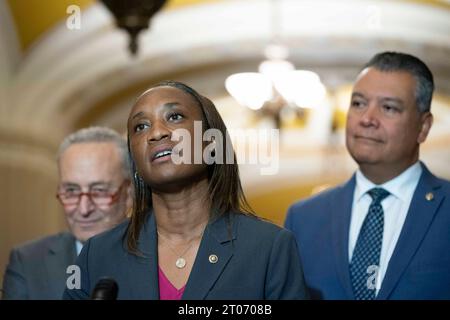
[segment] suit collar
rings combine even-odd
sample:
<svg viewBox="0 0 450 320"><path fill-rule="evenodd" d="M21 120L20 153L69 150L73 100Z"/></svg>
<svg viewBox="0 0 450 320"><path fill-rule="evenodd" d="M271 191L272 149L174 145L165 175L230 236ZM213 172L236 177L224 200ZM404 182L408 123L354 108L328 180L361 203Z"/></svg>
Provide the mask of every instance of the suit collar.
<svg viewBox="0 0 450 320"><path fill-rule="evenodd" d="M204 232L209 232L212 237L218 242L222 244L237 239L238 223L238 216L230 213L228 213L211 219L206 228Z"/></svg>
<svg viewBox="0 0 450 320"><path fill-rule="evenodd" d="M53 292L55 297L62 295L67 276L66 271L68 266L75 263L77 257L75 245L75 238L71 233L66 232L57 235L56 241L51 241L48 246L48 253L44 261L48 290L49 292Z"/></svg>
<svg viewBox="0 0 450 320"><path fill-rule="evenodd" d="M353 175L351 179L345 184L339 187L331 200L330 209L332 213L332 234L333 252L335 256L335 262L338 275L340 281L349 300L354 298L350 280L348 255L349 230L353 199L353 195L355 187L355 175Z"/></svg>
<svg viewBox="0 0 450 320"><path fill-rule="evenodd" d="M445 196L440 190L442 185L441 181L433 175L423 163L421 163L423 171L409 208L407 216L392 256L389 262L387 270L379 292L377 296L378 299L387 299L405 270L418 248L430 225L439 207ZM431 200L430 194L433 195Z"/></svg>
<svg viewBox="0 0 450 320"><path fill-rule="evenodd" d="M63 233L58 234L58 241L53 241L49 244L48 249L49 253L52 254L60 254L64 253L65 254L70 253L71 257L72 255L75 260L76 256L76 249L75 244L76 240L75 238L71 233L67 232L63 232Z"/></svg>
<svg viewBox="0 0 450 320"><path fill-rule="evenodd" d="M128 260L133 260L129 262L133 267L126 267L128 283L131 288L131 299L146 299L155 300L159 299L158 266L158 260L156 223L153 212L149 212L140 232L138 240L138 250L142 255L138 256L129 253L125 262L128 264ZM127 252L125 240L123 244L125 252ZM124 240L127 239L125 235Z"/></svg>
<svg viewBox="0 0 450 320"><path fill-rule="evenodd" d="M183 295L183 300L197 300L204 299L217 280L233 254L232 246L233 240L237 239L238 215L227 214L211 221L206 228L190 275Z"/></svg>
<svg viewBox="0 0 450 320"><path fill-rule="evenodd" d="M232 256L232 240L237 239L238 223L238 218L231 214L228 214L211 220L208 224L204 232L196 258L183 295L183 299L204 299L220 275L229 260ZM136 268L127 268L129 273L127 278L130 285L133 289L132 296L138 299L159 299L158 260L156 221L153 213L150 212L139 236L138 248L143 255L142 257L137 257L133 255L131 259L135 259ZM210 256L214 255L219 259L214 263L210 262Z"/></svg>

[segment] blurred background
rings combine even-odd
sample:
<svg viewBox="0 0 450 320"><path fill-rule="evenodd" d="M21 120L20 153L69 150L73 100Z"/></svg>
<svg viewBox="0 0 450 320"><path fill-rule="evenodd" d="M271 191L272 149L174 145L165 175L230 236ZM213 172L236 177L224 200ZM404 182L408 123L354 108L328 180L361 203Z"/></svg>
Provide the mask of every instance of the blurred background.
<svg viewBox="0 0 450 320"><path fill-rule="evenodd" d="M165 79L182 80L213 100L230 129L279 129L279 169L273 175L261 175L260 169L269 165L248 164L241 166L242 181L251 204L258 214L278 224L283 223L288 206L295 201L342 182L349 178L356 166L346 151L344 141L345 120L352 83L363 64L379 51L396 50L411 53L423 59L433 71L437 87L432 106L435 122L428 140L423 146L421 157L435 174L450 178L450 0L419 1L321 0L174 0L164 1L26 0L0 0L0 264L0 275L4 270L10 249L18 243L66 229L63 213L55 197L57 178L55 152L63 137L74 130L91 125L106 125L125 134L127 116L134 99L149 86ZM122 11L132 2L140 4L151 3L146 17L137 17L136 12L147 13L144 9L129 13ZM131 34L136 34L142 21L149 24L130 45ZM128 32L120 27L128 25Z"/></svg>

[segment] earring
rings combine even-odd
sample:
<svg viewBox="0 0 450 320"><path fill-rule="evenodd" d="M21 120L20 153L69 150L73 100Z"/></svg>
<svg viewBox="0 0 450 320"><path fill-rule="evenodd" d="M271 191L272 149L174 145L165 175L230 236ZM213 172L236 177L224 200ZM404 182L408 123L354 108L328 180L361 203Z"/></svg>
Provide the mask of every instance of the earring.
<svg viewBox="0 0 450 320"><path fill-rule="evenodd" d="M207 161L205 162L210 165L215 163L215 149L212 149L211 152L209 152Z"/></svg>

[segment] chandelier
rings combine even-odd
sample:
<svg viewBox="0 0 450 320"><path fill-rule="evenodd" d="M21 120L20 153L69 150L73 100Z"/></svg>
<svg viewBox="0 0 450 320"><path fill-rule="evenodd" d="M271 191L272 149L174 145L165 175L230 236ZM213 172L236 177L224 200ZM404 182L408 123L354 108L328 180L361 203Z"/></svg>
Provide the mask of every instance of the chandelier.
<svg viewBox="0 0 450 320"><path fill-rule="evenodd" d="M326 90L319 77L315 72L307 70L296 70L294 64L288 60L289 55L289 51L288 47L282 44L278 35L279 25L279 9L277 0L271 0L271 16L272 38L269 44L264 51L265 60L259 64L258 72L245 72L233 74L228 77L225 82L225 86L229 94L241 105L257 111L260 115L272 117L275 123L276 128L281 128L282 122L283 114L296 114L296 116L303 116L305 109L313 108L319 106L325 97Z"/></svg>
<svg viewBox="0 0 450 320"><path fill-rule="evenodd" d="M114 16L118 27L122 29L125 29L129 36L129 48L130 52L133 56L137 54L138 48L138 44L137 40L139 33L143 30L148 28L151 17L162 8L166 1L167 0L101 0L103 3Z"/></svg>

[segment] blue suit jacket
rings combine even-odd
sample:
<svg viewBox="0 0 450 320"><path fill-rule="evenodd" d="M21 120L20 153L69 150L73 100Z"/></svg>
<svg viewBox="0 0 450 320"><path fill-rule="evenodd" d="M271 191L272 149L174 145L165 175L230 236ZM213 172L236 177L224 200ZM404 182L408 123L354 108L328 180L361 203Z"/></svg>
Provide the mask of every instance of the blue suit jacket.
<svg viewBox="0 0 450 320"><path fill-rule="evenodd" d="M416 189L402 230L376 299L450 299L450 182L434 177L422 163L423 172ZM313 299L354 299L349 273L348 248L349 229L355 183L354 175L347 183L295 204L289 208L285 226L294 232L298 243L307 286ZM433 200L425 199L428 192L433 194Z"/></svg>
<svg viewBox="0 0 450 320"><path fill-rule="evenodd" d="M205 230L197 255L182 298L191 299L304 299L307 293L295 239L291 232L259 219L238 214L231 214L210 222ZM88 299L99 278L107 276L115 279L119 286L118 299L159 299L156 222L153 214L149 214L147 221L140 234L138 249L146 256L139 257L128 252L124 240L127 223L91 239L85 244L77 262L81 270L81 289L65 290L64 299ZM217 255L218 259L217 263L208 262L211 254Z"/></svg>

